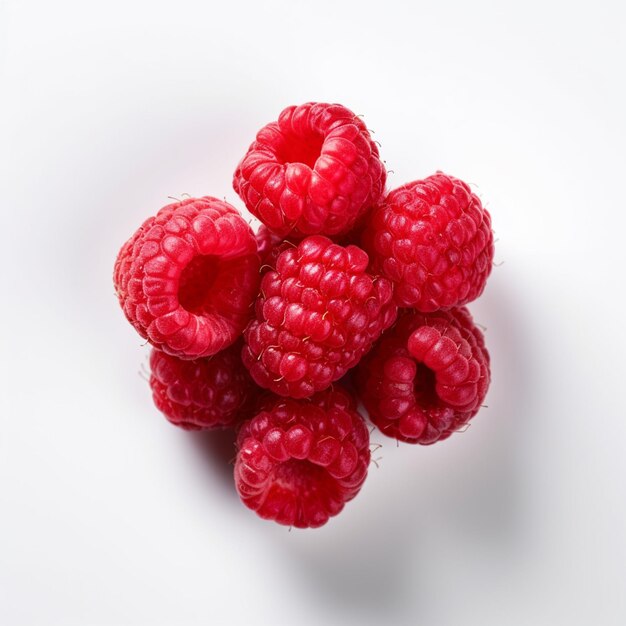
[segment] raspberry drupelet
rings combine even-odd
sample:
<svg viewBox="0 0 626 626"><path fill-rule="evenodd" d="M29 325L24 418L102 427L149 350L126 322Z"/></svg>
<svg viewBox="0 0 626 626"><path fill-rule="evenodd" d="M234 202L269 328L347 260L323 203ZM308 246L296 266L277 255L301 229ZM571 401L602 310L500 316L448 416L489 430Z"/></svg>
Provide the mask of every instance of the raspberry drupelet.
<svg viewBox="0 0 626 626"><path fill-rule="evenodd" d="M283 241L283 238L274 233L263 224L261 224L255 236L257 243L257 251L260 257L261 265L263 265L266 261L280 245Z"/></svg>
<svg viewBox="0 0 626 626"><path fill-rule="evenodd" d="M485 347L482 333L475 325L469 312L465 307L428 314L407 311L358 366L356 379L360 397L373 423L386 435L408 443L431 444L445 439L463 426L478 412L485 398L490 382L489 355Z"/></svg>
<svg viewBox="0 0 626 626"><path fill-rule="evenodd" d="M313 234L337 236L349 231L359 217L382 196L386 179L386 171L379 155L378 149L361 119L348 109L338 104L308 103L284 109L277 120L263 127L236 169L232 185L246 205L249 211L279 235L300 238Z"/></svg>
<svg viewBox="0 0 626 626"><path fill-rule="evenodd" d="M234 207L216 198L204 197L197 199L190 198L167 206L146 221L121 249L115 264L114 281L119 300L127 318L139 333L156 347L171 355L190 359L212 355L232 344L241 334L252 313L251 305L257 293L259 278L259 260L256 241L252 230Z"/></svg>
<svg viewBox="0 0 626 626"><path fill-rule="evenodd" d="M346 390L336 387L301 401L277 397L252 419L243 424L238 435L238 451L234 470L236 487L244 504L263 518L273 520L281 524L303 528L319 527L341 511L346 503L357 495L366 477L370 459L369 432L363 419L357 411L354 399Z"/></svg>
<svg viewBox="0 0 626 626"><path fill-rule="evenodd" d="M261 274L265 273L268 269L275 269L276 261L281 252L287 249L295 247L294 243L279 236L268 229L265 225L261 225L256 235L258 253L260 258L261 266Z"/></svg>
<svg viewBox="0 0 626 626"><path fill-rule="evenodd" d="M413 307L422 312L430 312L471 302L481 294L492 268L494 249L490 215L465 182L439 172L425 179L406 184L390 192L379 207L372 212L363 236L363 245L372 260L373 267L394 282L394 296L399 307Z"/></svg>
<svg viewBox="0 0 626 626"><path fill-rule="evenodd" d="M360 360L385 329L395 321L397 308L392 298L392 287L387 279L369 275L366 270L368 263L368 255L356 246L341 247L322 236L313 236L303 240L299 245L281 252L276 261L275 269L264 274L255 307L256 316L249 324L244 334L243 360L256 383L280 395L301 398L322 390L341 377Z"/></svg>
<svg viewBox="0 0 626 626"><path fill-rule="evenodd" d="M186 430L200 430L232 427L249 418L257 389L241 361L241 341L215 355L192 360L183 360L153 348L150 357L151 376L149 381L155 405L171 423Z"/></svg>

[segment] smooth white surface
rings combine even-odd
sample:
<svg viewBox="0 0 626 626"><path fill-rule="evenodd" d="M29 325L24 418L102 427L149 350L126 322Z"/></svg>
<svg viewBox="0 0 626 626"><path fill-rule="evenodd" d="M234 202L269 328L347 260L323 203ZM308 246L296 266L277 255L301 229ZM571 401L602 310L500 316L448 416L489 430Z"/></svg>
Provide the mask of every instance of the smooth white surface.
<svg viewBox="0 0 626 626"><path fill-rule="evenodd" d="M624 184L625 171L624 8L620 2L429 3L279 2L5 2L0 5L1 348L0 439L0 623L7 626L263 624L577 625L626 623L625 459ZM384 446L361 495L339 517L317 532L297 532L259 521L238 503L230 478L228 441L185 434L168 425L152 407L147 386L138 374L149 353L122 315L112 292L111 273L116 250L144 218L175 196L213 194L241 206L230 185L233 169L257 130L287 105L311 100L338 101L363 115L381 143L392 186L442 169L472 182L491 211L498 239L495 268L484 296L470 308L485 327L494 367L488 405L465 434L430 448L401 446L375 435Z"/></svg>

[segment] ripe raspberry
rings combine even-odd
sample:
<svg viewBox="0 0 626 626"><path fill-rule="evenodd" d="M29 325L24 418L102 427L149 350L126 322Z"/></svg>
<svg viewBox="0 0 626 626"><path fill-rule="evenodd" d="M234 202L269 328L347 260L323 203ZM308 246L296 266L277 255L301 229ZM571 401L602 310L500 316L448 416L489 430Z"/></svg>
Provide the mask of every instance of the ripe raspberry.
<svg viewBox="0 0 626 626"><path fill-rule="evenodd" d="M326 388L357 363L383 331L395 321L398 307L393 303L391 283L385 278L373 277L366 273L368 255L356 246L341 247L322 236L313 236L303 240L297 247L287 249L278 256L275 269L263 275L260 294L255 304L256 318L251 321L244 334L243 360L257 384L280 395L302 399Z"/></svg>
<svg viewBox="0 0 626 626"><path fill-rule="evenodd" d="M256 235L258 253L261 261L261 273L263 274L266 270L275 268L276 261L280 253L285 250L296 246L295 244L275 234L264 225L261 225Z"/></svg>
<svg viewBox="0 0 626 626"><path fill-rule="evenodd" d="M373 422L387 435L409 443L429 444L445 439L464 425L477 413L486 395L490 381L489 358L482 333L475 325L468 310L465 307L428 314L409 312L401 316L395 327L387 333L357 368L357 384L361 398Z"/></svg>
<svg viewBox="0 0 626 626"><path fill-rule="evenodd" d="M357 495L365 479L370 459L369 432L363 419L356 410L354 399L343 389L336 387L304 401L274 397L274 401L251 420L243 424L238 436L238 452L234 471L236 487L244 504L263 518L299 528L319 527L341 511L346 503Z"/></svg>
<svg viewBox="0 0 626 626"><path fill-rule="evenodd" d="M378 149L361 119L348 109L338 104L308 103L298 106L291 106L283 110L278 119L261 129L234 173L233 185L251 213L280 235L289 234L298 238L313 234L339 235L348 231L360 215L380 198L386 181L386 171L379 157Z"/></svg>
<svg viewBox="0 0 626 626"><path fill-rule="evenodd" d="M470 302L481 294L491 270L494 251L490 215L482 206L479 198L471 192L468 184L439 172L423 180L409 183L389 193L381 206L374 211L364 234L363 245L372 258L374 269L382 273L395 283L394 295L399 306L413 307L422 312L429 312Z"/></svg>
<svg viewBox="0 0 626 626"><path fill-rule="evenodd" d="M262 265L265 261L265 260L278 245L283 241L282 237L275 234L262 223L256 234L257 249Z"/></svg>
<svg viewBox="0 0 626 626"><path fill-rule="evenodd" d="M154 217L148 219L122 248L115 264L114 281L119 300L127 318L140 334L166 353L183 358L197 358L214 354L231 344L240 336L252 313L251 304L257 292L259 279L259 262L254 235L246 222L232 206L215 198L206 197L198 199L187 199L165 207Z"/></svg>
<svg viewBox="0 0 626 626"><path fill-rule="evenodd" d="M153 348L150 358L151 375L150 380L154 403L170 422L186 430L194 430L231 427L249 417L255 386L241 360L241 341L213 356L192 360L183 360Z"/></svg>

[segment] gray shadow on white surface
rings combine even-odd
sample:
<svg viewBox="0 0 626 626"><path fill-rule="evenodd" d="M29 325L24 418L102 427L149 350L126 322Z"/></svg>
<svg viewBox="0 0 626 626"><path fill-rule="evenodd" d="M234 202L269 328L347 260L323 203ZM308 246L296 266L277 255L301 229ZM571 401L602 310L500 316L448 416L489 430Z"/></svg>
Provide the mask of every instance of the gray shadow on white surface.
<svg viewBox="0 0 626 626"><path fill-rule="evenodd" d="M187 433L189 446L197 459L197 464L201 469L206 471L207 478L213 484L218 483L223 493L234 500L238 499L234 484L233 472L235 453L235 433L231 428L222 430L191 432Z"/></svg>
<svg viewBox="0 0 626 626"><path fill-rule="evenodd" d="M319 601L356 623L412 623L435 611L433 595L454 603L458 591L466 592L465 583L458 580L458 574L448 577L451 551L467 564L470 589L473 567L489 567L487 575L498 578L497 571L508 573L523 554L524 536L524 473L520 451L525 435L533 430L526 397L532 387L532 364L519 307L494 284L479 305L490 321L485 340L492 356L492 384L485 409L475 418L472 429L485 428L486 432L463 448L460 433L447 441L427 449L406 445L388 451L403 465L392 467L385 477L377 477L377 487L396 481L389 491L374 493L366 487L358 497L369 499L359 519L352 516L346 524L333 520L313 537L300 532L293 542L275 534L277 546L301 583L319 596ZM386 449L395 448L395 443L384 440ZM373 433L373 441L385 439ZM477 593L488 593L484 588L477 588ZM380 470L370 469L385 473L384 461Z"/></svg>

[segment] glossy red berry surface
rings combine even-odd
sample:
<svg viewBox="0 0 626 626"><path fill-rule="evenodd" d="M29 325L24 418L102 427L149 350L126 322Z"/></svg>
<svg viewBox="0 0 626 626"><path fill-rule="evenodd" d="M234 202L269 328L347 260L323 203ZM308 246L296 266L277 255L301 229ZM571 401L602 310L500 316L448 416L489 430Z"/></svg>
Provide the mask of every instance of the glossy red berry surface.
<svg viewBox="0 0 626 626"><path fill-rule="evenodd" d="M259 296L255 305L255 316L244 333L243 360L257 384L280 395L301 398L325 389L359 361L385 329L395 321L397 308L392 299L392 287L387 279L367 274L368 255L356 246L341 247L322 236L311 236L297 246L283 251L277 258L275 270L270 270L263 276Z"/></svg>
<svg viewBox="0 0 626 626"><path fill-rule="evenodd" d="M307 103L284 109L277 120L263 127L238 166L233 179L233 186L244 202L249 211L279 235L288 235L299 238L313 234L339 235L348 231L362 213L379 200L386 182L386 171L378 153L378 149L363 121L350 110L338 104Z"/></svg>
<svg viewBox="0 0 626 626"><path fill-rule="evenodd" d="M471 302L481 294L492 268L494 249L490 215L466 183L440 172L425 179L406 184L390 192L380 206L372 212L363 236L363 245L372 259L374 269L382 273L394 282L395 299L399 306L411 307L423 312L430 312Z"/></svg>
<svg viewBox="0 0 626 626"><path fill-rule="evenodd" d="M147 338L153 345L169 354L183 358L195 358L214 354L232 344L241 334L251 315L251 305L257 293L259 278L259 261L255 237L248 224L232 206L216 198L206 197L197 199L192 198L166 206L154 217L148 219L121 249L115 264L114 281L119 300L127 318L143 338Z"/></svg>
<svg viewBox="0 0 626 626"><path fill-rule="evenodd" d="M241 361L241 342L237 343L213 356L190 360L183 360L155 349L151 351L150 362L151 373L150 380L154 403L170 422L186 430L195 430L221 428L233 426L249 417L252 404L258 391Z"/></svg>
<svg viewBox="0 0 626 626"><path fill-rule="evenodd" d="M357 385L359 393L372 421L384 434L409 443L429 444L445 439L463 427L480 410L490 383L489 355L485 347L482 333L475 325L468 310L463 307L429 314L405 312L391 330L383 336L369 355L362 361L357 370Z"/></svg>
<svg viewBox="0 0 626 626"><path fill-rule="evenodd" d="M257 249L262 265L280 245L283 241L282 237L274 233L262 223L256 233Z"/></svg>
<svg viewBox="0 0 626 626"><path fill-rule="evenodd" d="M270 269L275 269L276 261L280 253L285 250L295 247L296 244L277 235L268 229L265 225L261 225L256 235L257 244L257 248L261 263L261 275Z"/></svg>
<svg viewBox="0 0 626 626"><path fill-rule="evenodd" d="M370 461L369 434L366 424L356 410L354 400L348 392L338 386L333 390L320 393L309 399L300 401L278 397L256 416L243 424L238 435L238 450L234 472L236 487L244 504L263 518L299 528L319 527L341 511L346 503L357 495L365 479Z"/></svg>

